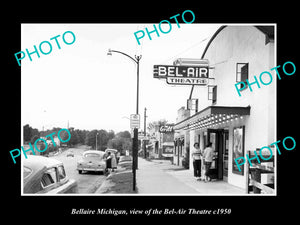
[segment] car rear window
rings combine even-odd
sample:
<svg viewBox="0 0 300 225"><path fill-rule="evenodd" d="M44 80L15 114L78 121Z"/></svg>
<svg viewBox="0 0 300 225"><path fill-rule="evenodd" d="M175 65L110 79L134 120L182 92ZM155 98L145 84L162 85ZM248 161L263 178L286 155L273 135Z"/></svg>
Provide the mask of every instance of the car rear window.
<svg viewBox="0 0 300 225"><path fill-rule="evenodd" d="M100 154L94 153L86 153L84 156L84 157L89 158L90 157L97 158L101 159L102 158Z"/></svg>
<svg viewBox="0 0 300 225"><path fill-rule="evenodd" d="M49 169L44 173L42 178L41 181L43 188L47 188L46 187L51 185L52 184L56 183L57 181L56 171L55 168L51 168Z"/></svg>

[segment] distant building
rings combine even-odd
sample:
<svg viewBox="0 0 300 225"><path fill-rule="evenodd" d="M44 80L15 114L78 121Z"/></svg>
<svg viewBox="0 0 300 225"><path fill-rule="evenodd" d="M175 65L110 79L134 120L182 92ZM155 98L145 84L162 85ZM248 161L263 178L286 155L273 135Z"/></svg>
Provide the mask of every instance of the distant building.
<svg viewBox="0 0 300 225"><path fill-rule="evenodd" d="M174 150L173 163L176 165L180 166L184 166L182 163L182 162L185 157L189 157L189 132L190 131L181 129L182 130L179 130L175 131L174 136ZM186 119L190 116L190 110L185 108L184 106L180 108L177 113L178 115L176 120L176 124Z"/></svg>
<svg viewBox="0 0 300 225"><path fill-rule="evenodd" d="M168 125L161 127L158 123L154 123L153 125L152 123L148 129L149 139L148 146L149 157L152 158L162 159L163 158L173 158L174 148L174 135L173 124L166 124Z"/></svg>

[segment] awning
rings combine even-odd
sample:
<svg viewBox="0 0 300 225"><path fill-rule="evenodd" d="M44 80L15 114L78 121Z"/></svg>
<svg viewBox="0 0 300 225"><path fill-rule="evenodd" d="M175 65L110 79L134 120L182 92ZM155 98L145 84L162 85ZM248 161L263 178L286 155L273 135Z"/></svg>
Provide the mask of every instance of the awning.
<svg viewBox="0 0 300 225"><path fill-rule="evenodd" d="M250 106L246 107L241 107L221 106L210 106L198 112L192 116L174 125L174 130L178 130L183 129L188 130L203 129L222 124L223 123L229 122L234 120L235 119L241 118L246 115L250 115Z"/></svg>

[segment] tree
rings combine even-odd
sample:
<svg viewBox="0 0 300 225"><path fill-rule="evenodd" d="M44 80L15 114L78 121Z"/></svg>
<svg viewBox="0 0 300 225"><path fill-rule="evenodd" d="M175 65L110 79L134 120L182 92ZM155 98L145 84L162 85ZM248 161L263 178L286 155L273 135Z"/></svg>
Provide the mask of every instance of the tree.
<svg viewBox="0 0 300 225"><path fill-rule="evenodd" d="M114 138L115 136L115 132L112 130L111 129L108 133L108 138L109 140Z"/></svg>
<svg viewBox="0 0 300 225"><path fill-rule="evenodd" d="M71 138L68 143L70 145L68 146L73 146L79 143L79 137L77 133L74 129L70 130L69 129L71 136ZM66 138L68 138L67 136ZM65 140L64 138L63 140Z"/></svg>
<svg viewBox="0 0 300 225"><path fill-rule="evenodd" d="M126 138L131 138L131 135L129 131L123 131L116 134L117 137Z"/></svg>
<svg viewBox="0 0 300 225"><path fill-rule="evenodd" d="M34 144L34 143L38 138L39 140L39 136L37 135L35 135L31 138L30 143Z"/></svg>
<svg viewBox="0 0 300 225"><path fill-rule="evenodd" d="M91 130L93 131L88 132L85 139L85 144L92 147L94 150L96 146L96 135L98 131L96 130Z"/></svg>
<svg viewBox="0 0 300 225"><path fill-rule="evenodd" d="M102 129L103 130L98 131L97 141L98 143L98 149L103 151L107 148L107 144L109 140L109 136L107 131Z"/></svg>
<svg viewBox="0 0 300 225"><path fill-rule="evenodd" d="M47 147L47 149L39 154L43 156L45 155L48 155L49 153L49 148ZM39 149L44 150L46 146L45 146L44 142L41 142Z"/></svg>
<svg viewBox="0 0 300 225"><path fill-rule="evenodd" d="M28 142L30 141L32 137L31 136L31 132L32 128L28 125L30 124L27 124L23 126L23 131L24 137L23 135L24 141L24 142Z"/></svg>
<svg viewBox="0 0 300 225"><path fill-rule="evenodd" d="M78 143L83 144L85 144L85 140L86 136L89 131L85 130L80 130L78 129L74 131L77 133L78 139Z"/></svg>
<svg viewBox="0 0 300 225"><path fill-rule="evenodd" d="M33 128L28 124L27 124L23 126L23 134L24 142L31 142L32 144L32 140L35 136L36 137L34 141L38 138L40 137L40 135L38 129Z"/></svg>
<svg viewBox="0 0 300 225"><path fill-rule="evenodd" d="M125 154L125 150L127 150L131 151L131 144L132 146L131 140L131 136L130 132L126 131L124 131L116 134L116 136L108 141L108 147L111 148L116 149L123 155Z"/></svg>
<svg viewBox="0 0 300 225"><path fill-rule="evenodd" d="M162 126L166 125L168 122L166 119L160 119L162 120L155 121L148 123L148 127L147 128L148 130L155 129L155 131L158 131L159 127Z"/></svg>
<svg viewBox="0 0 300 225"><path fill-rule="evenodd" d="M72 138L72 134L73 130L71 129L69 129L69 131L71 134L71 139L68 132L66 130L62 130L59 134L61 140L62 139L64 141L66 142L60 142L62 143L60 144L65 143L69 146L72 146L72 142L71 144L70 142ZM65 141L69 139L70 138L70 140L67 142ZM58 136L58 131L57 134Z"/></svg>

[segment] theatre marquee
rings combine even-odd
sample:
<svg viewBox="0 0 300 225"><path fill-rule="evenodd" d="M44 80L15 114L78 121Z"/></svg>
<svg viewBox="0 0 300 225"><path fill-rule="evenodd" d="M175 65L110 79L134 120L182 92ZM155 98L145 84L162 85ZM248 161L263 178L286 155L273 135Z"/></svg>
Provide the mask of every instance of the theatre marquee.
<svg viewBox="0 0 300 225"><path fill-rule="evenodd" d="M208 65L206 66L182 66L162 65L154 65L154 78L162 79L166 79L167 84L178 85L206 85L208 84L209 74L209 69Z"/></svg>

